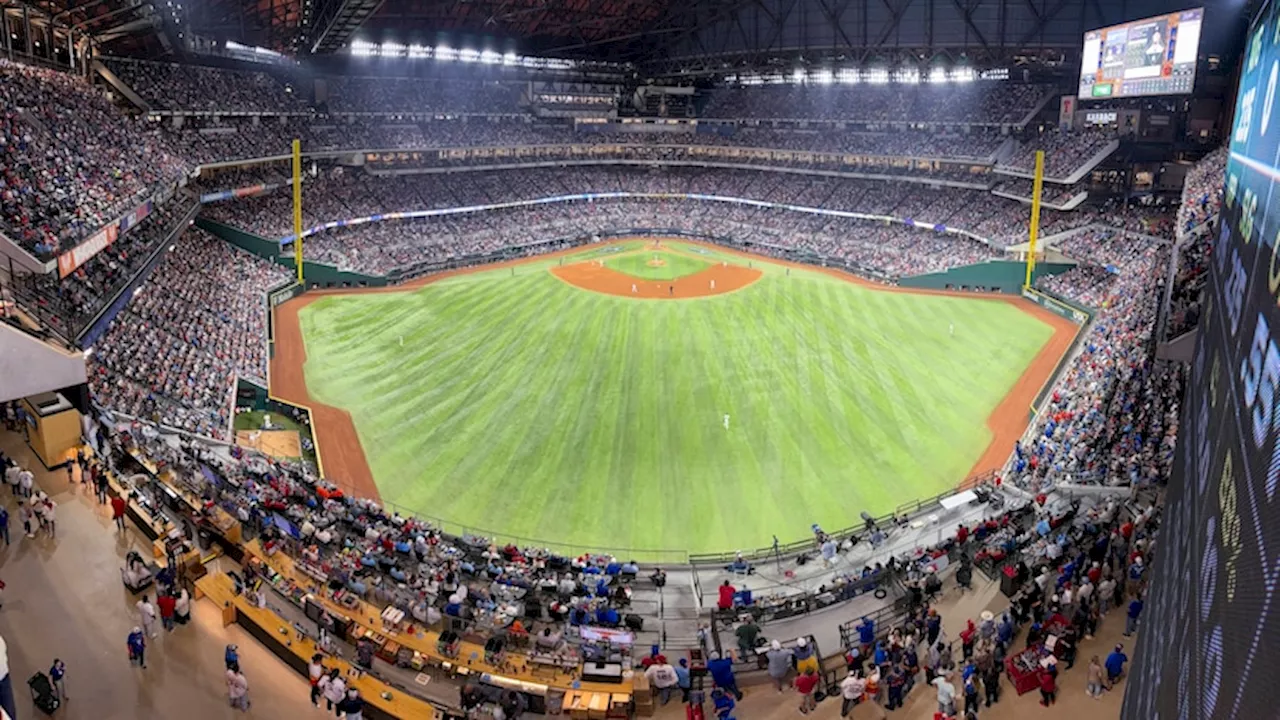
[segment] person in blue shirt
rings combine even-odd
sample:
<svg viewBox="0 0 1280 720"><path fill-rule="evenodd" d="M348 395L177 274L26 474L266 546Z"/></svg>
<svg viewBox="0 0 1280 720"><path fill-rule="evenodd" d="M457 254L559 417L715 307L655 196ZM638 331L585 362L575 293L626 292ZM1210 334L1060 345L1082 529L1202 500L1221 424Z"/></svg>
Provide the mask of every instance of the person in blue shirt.
<svg viewBox="0 0 1280 720"><path fill-rule="evenodd" d="M65 665L60 659L55 658L49 671L49 676L61 702L65 702L68 698L65 686L65 674L66 670Z"/></svg>
<svg viewBox="0 0 1280 720"><path fill-rule="evenodd" d="M1009 616L1006 614L1002 616L1002 621L997 630L997 640L1002 645L1007 646L1011 640L1014 634L1014 628Z"/></svg>
<svg viewBox="0 0 1280 720"><path fill-rule="evenodd" d="M1104 664L1107 674L1109 684L1114 684L1123 672L1124 666L1128 658L1123 651L1124 647L1123 644L1117 644L1112 652L1107 657Z"/></svg>
<svg viewBox="0 0 1280 720"><path fill-rule="evenodd" d="M857 627L860 643L865 647L871 647L875 642L875 621L865 616Z"/></svg>
<svg viewBox="0 0 1280 720"><path fill-rule="evenodd" d="M238 647L234 644L230 644L226 646L224 655L225 663L227 668L231 668L234 665L238 665Z"/></svg>
<svg viewBox="0 0 1280 720"><path fill-rule="evenodd" d="M1141 596L1137 596L1131 601L1128 608L1124 636L1131 636L1138 626L1138 621L1144 606Z"/></svg>
<svg viewBox="0 0 1280 720"><path fill-rule="evenodd" d="M618 611L612 607L605 606L598 609L596 613L596 618L597 622L608 627L615 627L619 624L620 620Z"/></svg>
<svg viewBox="0 0 1280 720"><path fill-rule="evenodd" d="M712 691L711 696L713 700L715 713L718 720L732 720L732 712L736 705L734 699L717 687Z"/></svg>
<svg viewBox="0 0 1280 720"><path fill-rule="evenodd" d="M724 690L740 700L743 696L737 685L732 666L732 660L728 657L723 657L717 652L711 652L707 667L716 686Z"/></svg>
<svg viewBox="0 0 1280 720"><path fill-rule="evenodd" d="M680 689L682 694L682 702L687 703L690 701L691 678L687 658L681 658L673 669L677 677L677 685Z"/></svg>
<svg viewBox="0 0 1280 720"><path fill-rule="evenodd" d="M140 627L134 627L132 631L128 636L127 643L131 663L137 662L144 669L146 668L145 661L145 637Z"/></svg>
<svg viewBox="0 0 1280 720"><path fill-rule="evenodd" d="M875 644L873 655L873 662L878 667L884 666L888 661L888 654L881 643L877 642Z"/></svg>

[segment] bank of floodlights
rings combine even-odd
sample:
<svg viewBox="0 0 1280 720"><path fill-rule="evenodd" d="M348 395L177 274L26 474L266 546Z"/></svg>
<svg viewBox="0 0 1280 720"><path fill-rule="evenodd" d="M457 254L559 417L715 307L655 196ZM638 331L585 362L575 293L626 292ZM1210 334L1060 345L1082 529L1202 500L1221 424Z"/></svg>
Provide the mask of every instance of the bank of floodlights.
<svg viewBox="0 0 1280 720"><path fill-rule="evenodd" d="M570 70L583 66L581 62L559 58L542 58L519 55L513 52L500 53L489 49L479 50L472 48L456 48L443 44L433 46L418 44L407 45L396 42L374 43L356 39L349 46L350 54L357 57L407 58L413 60L431 59L435 61L518 67L546 70Z"/></svg>

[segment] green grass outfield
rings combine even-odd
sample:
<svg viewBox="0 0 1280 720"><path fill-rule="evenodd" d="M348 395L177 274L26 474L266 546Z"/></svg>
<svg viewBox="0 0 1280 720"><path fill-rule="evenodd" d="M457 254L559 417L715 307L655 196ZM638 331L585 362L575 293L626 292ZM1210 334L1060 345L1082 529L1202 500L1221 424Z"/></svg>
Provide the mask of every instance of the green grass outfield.
<svg viewBox="0 0 1280 720"><path fill-rule="evenodd" d="M546 272L557 260L448 278L411 292L324 297L300 313L307 352L306 380L315 400L350 410L384 501L427 515L516 536L604 548L719 551L768 545L775 532L784 542L806 537L815 522L831 530L854 524L863 509L876 515L918 497L933 495L961 481L991 439L984 421L1051 335L1052 328L1007 303L977 299L877 292L816 272L781 267L756 259L765 276L741 291L704 299L658 301L601 295L573 287ZM746 262L732 255L687 248L712 261ZM595 248L576 257L605 258L617 252Z"/></svg>
<svg viewBox="0 0 1280 720"><path fill-rule="evenodd" d="M711 266L711 262L687 255L655 250L651 251L645 250L611 258L604 261L606 267L642 280L669 281L697 273ZM652 266L648 263L655 258L661 260L664 264L657 266Z"/></svg>

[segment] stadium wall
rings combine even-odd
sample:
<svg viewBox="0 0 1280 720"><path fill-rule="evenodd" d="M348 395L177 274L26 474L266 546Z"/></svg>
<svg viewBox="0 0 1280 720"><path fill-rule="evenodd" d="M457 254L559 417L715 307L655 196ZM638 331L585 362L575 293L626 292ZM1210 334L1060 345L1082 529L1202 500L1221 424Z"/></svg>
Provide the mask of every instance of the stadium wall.
<svg viewBox="0 0 1280 720"><path fill-rule="evenodd" d="M928 289L970 289L980 287L1007 294L1017 294L1021 292L1025 279L1025 263L998 260L953 268L943 272L904 277L897 283L902 287L910 287ZM1034 279L1058 274L1071 269L1075 265L1067 263L1041 263L1036 266Z"/></svg>

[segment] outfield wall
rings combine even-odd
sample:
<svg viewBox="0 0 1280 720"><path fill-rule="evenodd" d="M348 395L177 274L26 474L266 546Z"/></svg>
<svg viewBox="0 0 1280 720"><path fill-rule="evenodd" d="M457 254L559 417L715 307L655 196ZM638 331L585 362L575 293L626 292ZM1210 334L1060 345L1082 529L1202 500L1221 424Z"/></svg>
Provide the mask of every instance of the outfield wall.
<svg viewBox="0 0 1280 720"><path fill-rule="evenodd" d="M942 290L966 290L979 288L994 292L1017 294L1021 292L1026 278L1026 263L1003 260L994 260L986 262L958 267L946 271L900 278L898 284L902 287ZM1066 272L1076 265L1069 263L1040 263L1035 266L1033 280Z"/></svg>

